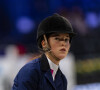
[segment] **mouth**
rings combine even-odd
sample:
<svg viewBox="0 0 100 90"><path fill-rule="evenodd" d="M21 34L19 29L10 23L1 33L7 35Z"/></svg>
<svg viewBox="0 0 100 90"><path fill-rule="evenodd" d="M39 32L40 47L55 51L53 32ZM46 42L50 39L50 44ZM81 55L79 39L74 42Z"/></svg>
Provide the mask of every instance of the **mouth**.
<svg viewBox="0 0 100 90"><path fill-rule="evenodd" d="M64 49L61 49L59 50L65 52L67 50L63 48Z"/></svg>

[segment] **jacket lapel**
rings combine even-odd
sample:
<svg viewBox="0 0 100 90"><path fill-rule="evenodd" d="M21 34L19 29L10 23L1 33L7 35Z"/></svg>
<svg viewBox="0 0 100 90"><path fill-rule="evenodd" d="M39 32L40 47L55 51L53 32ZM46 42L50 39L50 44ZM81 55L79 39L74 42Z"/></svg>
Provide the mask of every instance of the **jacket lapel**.
<svg viewBox="0 0 100 90"><path fill-rule="evenodd" d="M45 76L47 79L51 84L55 89L55 84L53 80L52 75L50 69L45 73Z"/></svg>
<svg viewBox="0 0 100 90"><path fill-rule="evenodd" d="M44 74L45 78L49 81L54 88L55 88L55 84L53 80L50 68L48 61L45 55L42 55L41 59L40 57L40 67L41 69Z"/></svg>
<svg viewBox="0 0 100 90"><path fill-rule="evenodd" d="M58 90L63 90L59 88L64 86L62 86L62 75L61 77L62 74L60 69L58 69L58 70L55 77L55 82L54 80L55 85L60 89Z"/></svg>

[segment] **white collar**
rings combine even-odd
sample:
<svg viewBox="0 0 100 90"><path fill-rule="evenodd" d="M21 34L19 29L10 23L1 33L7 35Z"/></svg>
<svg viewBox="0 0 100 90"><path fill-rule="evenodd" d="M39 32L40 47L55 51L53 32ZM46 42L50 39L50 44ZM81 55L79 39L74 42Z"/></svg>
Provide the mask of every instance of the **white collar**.
<svg viewBox="0 0 100 90"><path fill-rule="evenodd" d="M58 65L54 64L47 56L48 63L49 61L50 69L54 70L55 75L58 69Z"/></svg>

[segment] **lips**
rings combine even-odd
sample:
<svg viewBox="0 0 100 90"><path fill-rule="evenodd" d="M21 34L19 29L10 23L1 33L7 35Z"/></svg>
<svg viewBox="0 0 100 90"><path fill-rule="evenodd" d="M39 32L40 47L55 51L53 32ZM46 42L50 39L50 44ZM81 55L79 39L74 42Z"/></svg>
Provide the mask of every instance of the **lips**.
<svg viewBox="0 0 100 90"><path fill-rule="evenodd" d="M66 51L66 49L62 48L64 49L60 49L60 51Z"/></svg>

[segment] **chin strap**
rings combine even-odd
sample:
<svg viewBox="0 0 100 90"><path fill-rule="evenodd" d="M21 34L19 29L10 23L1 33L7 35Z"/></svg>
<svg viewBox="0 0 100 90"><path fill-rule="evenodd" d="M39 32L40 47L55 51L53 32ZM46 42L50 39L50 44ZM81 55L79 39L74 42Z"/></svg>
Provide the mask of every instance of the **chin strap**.
<svg viewBox="0 0 100 90"><path fill-rule="evenodd" d="M45 53L48 52L51 56L57 60L61 60L57 57L56 56L52 51L48 42L45 34L43 35L44 39L44 40L46 44L46 48L43 48L43 49Z"/></svg>
<svg viewBox="0 0 100 90"><path fill-rule="evenodd" d="M43 35L44 39L45 43L46 43L46 47L42 49L45 51L43 52L49 52L51 50L50 45L49 45L45 34Z"/></svg>

